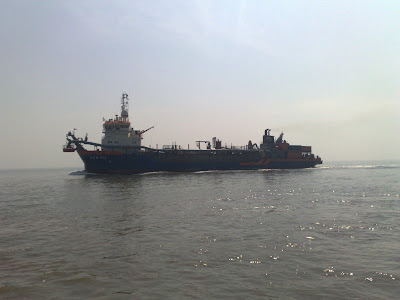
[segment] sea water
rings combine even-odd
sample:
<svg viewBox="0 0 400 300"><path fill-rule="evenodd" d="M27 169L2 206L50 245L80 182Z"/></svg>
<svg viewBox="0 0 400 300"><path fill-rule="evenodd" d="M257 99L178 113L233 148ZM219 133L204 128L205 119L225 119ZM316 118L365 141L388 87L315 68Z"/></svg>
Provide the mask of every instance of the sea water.
<svg viewBox="0 0 400 300"><path fill-rule="evenodd" d="M400 161L386 162L357 162L327 163L316 168L295 170L222 171L183 173L152 173L136 175L91 175L76 169L16 170L0 171L0 299L85 299L89 298L108 299L384 299L396 299L400 292Z"/></svg>

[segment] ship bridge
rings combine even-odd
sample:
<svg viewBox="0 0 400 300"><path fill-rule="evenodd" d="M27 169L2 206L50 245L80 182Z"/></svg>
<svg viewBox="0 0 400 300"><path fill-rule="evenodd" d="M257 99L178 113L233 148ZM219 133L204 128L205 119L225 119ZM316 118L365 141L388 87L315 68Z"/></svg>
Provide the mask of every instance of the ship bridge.
<svg viewBox="0 0 400 300"><path fill-rule="evenodd" d="M129 146L140 147L142 138L140 130L135 130L133 129L129 120L128 105L128 94L123 93L121 99L121 111L120 115L115 115L114 119L110 119L105 121L103 125L103 131L104 135L102 139L102 145L109 147L113 145L118 146Z"/></svg>

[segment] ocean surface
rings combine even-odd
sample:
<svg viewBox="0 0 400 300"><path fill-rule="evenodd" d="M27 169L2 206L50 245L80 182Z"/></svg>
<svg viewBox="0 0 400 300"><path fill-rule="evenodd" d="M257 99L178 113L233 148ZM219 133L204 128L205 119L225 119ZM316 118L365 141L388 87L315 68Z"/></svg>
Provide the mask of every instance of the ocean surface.
<svg viewBox="0 0 400 300"><path fill-rule="evenodd" d="M317 168L297 170L221 171L186 173L155 173L119 176L91 175L76 169L19 170L0 171L0 299L275 299L400 299L400 161L385 162L329 162Z"/></svg>

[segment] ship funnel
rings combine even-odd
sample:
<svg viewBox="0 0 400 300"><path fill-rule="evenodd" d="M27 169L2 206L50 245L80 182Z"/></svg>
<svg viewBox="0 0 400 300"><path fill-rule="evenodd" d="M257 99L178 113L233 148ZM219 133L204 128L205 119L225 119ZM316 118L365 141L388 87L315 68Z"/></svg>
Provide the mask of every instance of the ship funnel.
<svg viewBox="0 0 400 300"><path fill-rule="evenodd" d="M216 137L213 137L212 140L212 147L215 148L216 148Z"/></svg>

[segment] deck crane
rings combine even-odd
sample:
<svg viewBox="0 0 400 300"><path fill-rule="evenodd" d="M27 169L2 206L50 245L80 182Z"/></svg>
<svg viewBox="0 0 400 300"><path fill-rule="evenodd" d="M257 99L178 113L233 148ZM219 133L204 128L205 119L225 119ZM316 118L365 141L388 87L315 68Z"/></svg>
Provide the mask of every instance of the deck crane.
<svg viewBox="0 0 400 300"><path fill-rule="evenodd" d="M145 130L141 130L139 133L139 137L140 136L144 133L148 131L153 128L155 127L153 126Z"/></svg>
<svg viewBox="0 0 400 300"><path fill-rule="evenodd" d="M211 143L208 141L196 141L196 144L200 151L201 149L201 143L205 143L207 144L207 148L208 150L211 149Z"/></svg>
<svg viewBox="0 0 400 300"><path fill-rule="evenodd" d="M283 139L283 134L285 133L282 132L276 141L275 144L279 144L282 143Z"/></svg>

